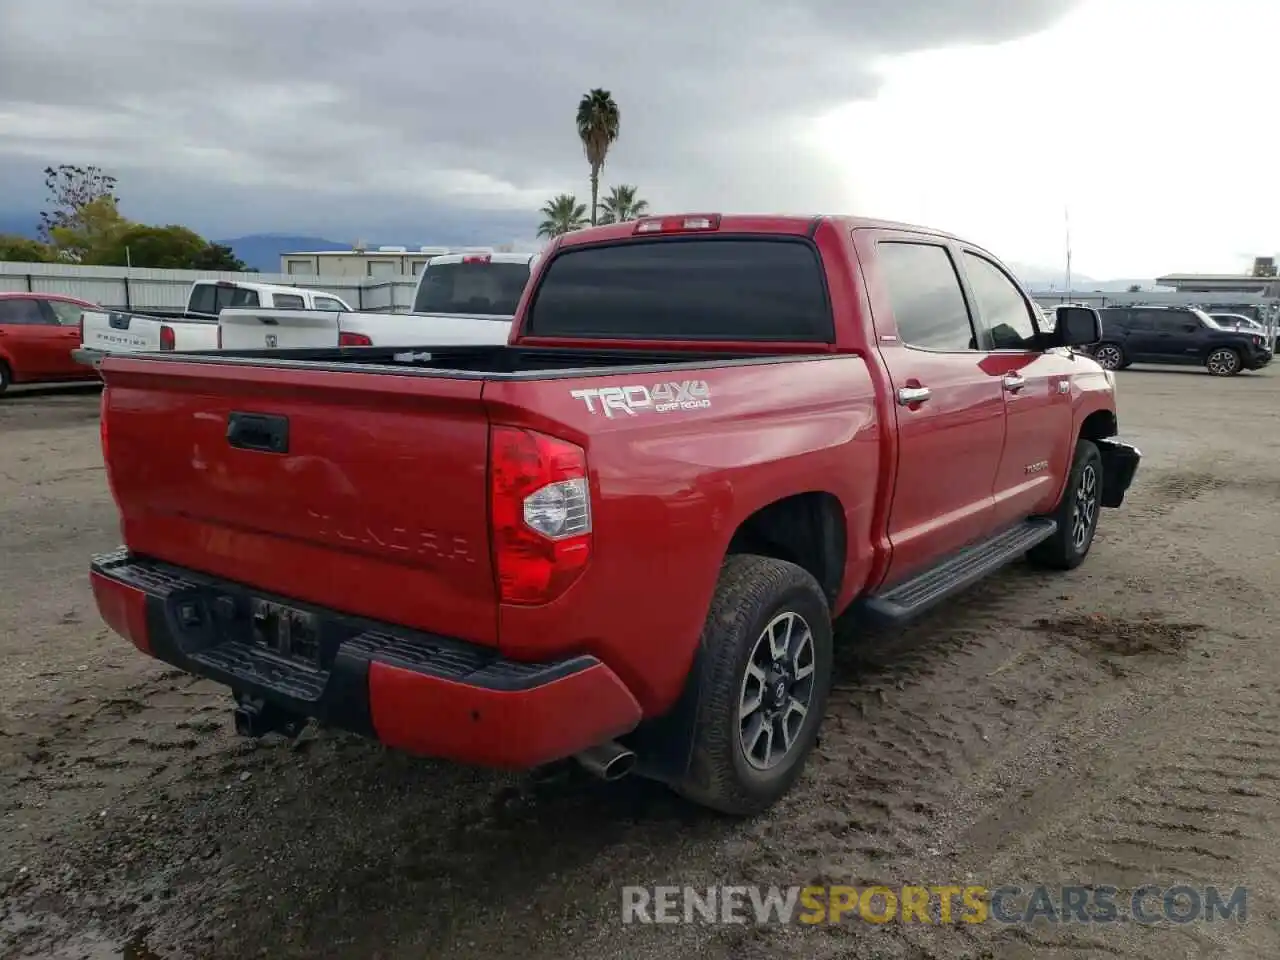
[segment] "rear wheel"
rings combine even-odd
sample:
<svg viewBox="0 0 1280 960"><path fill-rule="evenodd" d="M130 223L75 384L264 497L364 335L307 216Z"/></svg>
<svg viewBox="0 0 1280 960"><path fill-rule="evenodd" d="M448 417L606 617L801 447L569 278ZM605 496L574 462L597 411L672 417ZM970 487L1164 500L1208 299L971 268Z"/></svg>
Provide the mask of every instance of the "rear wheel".
<svg viewBox="0 0 1280 960"><path fill-rule="evenodd" d="M1232 348L1221 348L1211 352L1206 361L1206 369L1211 375L1220 376L1232 376L1237 374L1242 366L1241 356Z"/></svg>
<svg viewBox="0 0 1280 960"><path fill-rule="evenodd" d="M1123 350L1119 345L1112 343L1104 343L1095 349L1093 358L1106 370L1116 370L1126 365Z"/></svg>
<svg viewBox="0 0 1280 960"><path fill-rule="evenodd" d="M702 688L689 771L675 789L690 800L725 813L747 815L763 811L787 793L799 775L817 737L831 679L832 633L829 608L820 586L810 574L794 564L755 555L736 555L726 558L701 640Z"/></svg>
<svg viewBox="0 0 1280 960"><path fill-rule="evenodd" d="M1095 535L1100 512L1100 498L1103 480L1101 456L1096 444L1081 438L1077 443L1072 469L1062 498L1052 517L1058 525L1055 535L1032 548L1027 555L1028 560L1035 565L1052 569L1067 570L1079 566L1087 556Z"/></svg>

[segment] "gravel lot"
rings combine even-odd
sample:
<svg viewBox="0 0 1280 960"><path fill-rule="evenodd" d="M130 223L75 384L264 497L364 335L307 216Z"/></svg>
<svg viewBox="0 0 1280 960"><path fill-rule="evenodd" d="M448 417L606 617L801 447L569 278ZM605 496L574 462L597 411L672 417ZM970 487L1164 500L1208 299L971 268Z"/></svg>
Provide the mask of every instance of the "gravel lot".
<svg viewBox="0 0 1280 960"><path fill-rule="evenodd" d="M232 733L226 692L145 659L100 623L87 584L88 555L117 545L117 522L101 466L93 389L20 390L0 401L0 957L126 957L543 958L829 958L1280 957L1280 656L1273 622L1280 611L1280 372L1217 380L1200 372L1131 370L1118 374L1122 431L1147 457L1125 509L1106 512L1090 561L1074 573L1050 577L1016 566L905 632L845 636L822 743L797 791L766 818L734 823L702 812L643 782L603 785L578 777L539 783L414 760L344 734L310 732L296 743L239 741ZM1248 923L1086 926L850 924L817 928L621 925L622 884L948 883L1249 885Z"/></svg>

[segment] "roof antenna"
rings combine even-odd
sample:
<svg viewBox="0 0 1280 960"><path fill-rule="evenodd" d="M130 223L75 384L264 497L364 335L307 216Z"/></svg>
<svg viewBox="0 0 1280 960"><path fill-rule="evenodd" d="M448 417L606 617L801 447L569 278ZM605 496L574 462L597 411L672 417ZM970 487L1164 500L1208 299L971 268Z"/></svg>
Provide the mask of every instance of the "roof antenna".
<svg viewBox="0 0 1280 960"><path fill-rule="evenodd" d="M1065 238L1066 250L1066 264L1065 283L1067 296L1067 300L1071 302L1072 296L1072 273L1071 264L1072 256L1070 232L1069 207L1064 207Z"/></svg>

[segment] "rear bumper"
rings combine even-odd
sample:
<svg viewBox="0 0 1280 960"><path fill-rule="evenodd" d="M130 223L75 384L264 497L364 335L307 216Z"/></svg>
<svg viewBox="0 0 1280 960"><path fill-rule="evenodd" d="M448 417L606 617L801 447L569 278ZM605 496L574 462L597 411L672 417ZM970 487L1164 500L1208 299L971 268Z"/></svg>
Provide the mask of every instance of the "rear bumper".
<svg viewBox="0 0 1280 960"><path fill-rule="evenodd" d="M291 712L373 738L393 748L420 755L497 768L527 769L565 758L635 729L642 713L634 696L608 667L590 655L542 665L504 660L490 649L317 609L119 551L92 559L90 577L99 612L110 627L155 658ZM247 612L250 599L278 602L314 615L319 628L318 654L307 659L279 654L254 641Z"/></svg>
<svg viewBox="0 0 1280 960"><path fill-rule="evenodd" d="M1269 351L1260 351L1247 357L1244 365L1246 369L1253 370L1260 369L1270 364L1273 358L1273 354Z"/></svg>
<svg viewBox="0 0 1280 960"><path fill-rule="evenodd" d="M1094 441L1102 458L1103 488L1101 492L1100 502L1103 507L1114 508L1121 506L1125 495L1131 485L1141 460L1141 453L1137 448L1114 437Z"/></svg>

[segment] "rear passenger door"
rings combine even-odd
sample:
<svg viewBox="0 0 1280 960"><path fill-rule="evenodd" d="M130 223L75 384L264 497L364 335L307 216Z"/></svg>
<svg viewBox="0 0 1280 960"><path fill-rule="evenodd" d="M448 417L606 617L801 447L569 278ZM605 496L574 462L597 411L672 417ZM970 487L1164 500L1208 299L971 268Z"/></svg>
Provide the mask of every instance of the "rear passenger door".
<svg viewBox="0 0 1280 960"><path fill-rule="evenodd" d="M988 352L982 369L999 378L1006 411L1005 441L993 492L993 524L996 529L1006 528L1035 515L1050 512L1056 503L1063 478L1068 474L1074 454L1074 415L1070 380L1077 363L1065 350L1042 350L1038 327L1038 312L1013 278L996 262L976 249L965 249L962 256L963 270L978 323L979 344Z"/></svg>
<svg viewBox="0 0 1280 960"><path fill-rule="evenodd" d="M879 349L892 381L897 430L897 468L888 528L893 554L885 583L902 581L991 532L994 484L1004 442L1005 412L1001 379L982 367L988 355L980 349L954 260L954 250L943 240L893 232L857 230L854 239L865 269Z"/></svg>
<svg viewBox="0 0 1280 960"><path fill-rule="evenodd" d="M1130 359L1141 362L1159 361L1161 357L1161 345L1158 340L1156 325L1154 316L1158 311L1135 309L1129 313L1129 327L1125 347Z"/></svg>

